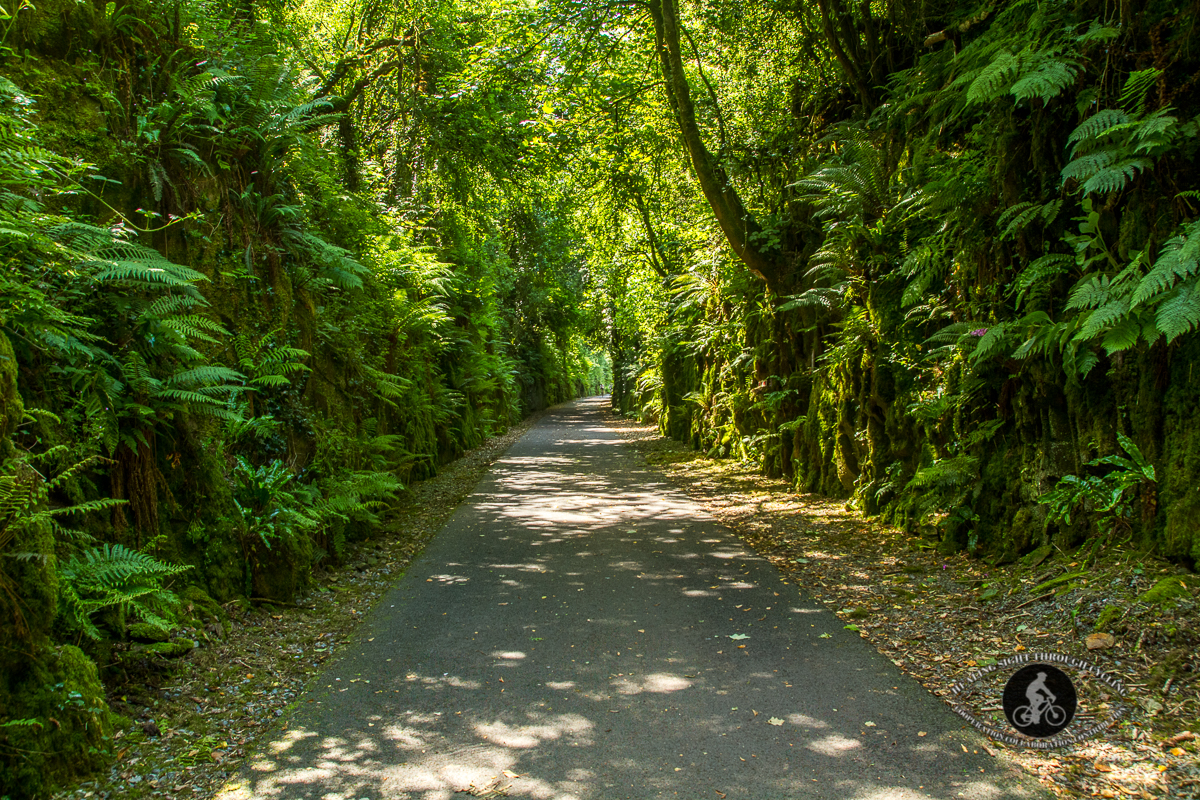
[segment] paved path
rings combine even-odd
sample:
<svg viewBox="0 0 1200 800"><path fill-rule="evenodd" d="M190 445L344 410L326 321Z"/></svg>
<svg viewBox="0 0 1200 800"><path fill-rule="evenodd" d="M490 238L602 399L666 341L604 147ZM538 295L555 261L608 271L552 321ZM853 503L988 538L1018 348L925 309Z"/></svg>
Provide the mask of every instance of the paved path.
<svg viewBox="0 0 1200 800"><path fill-rule="evenodd" d="M744 799L1022 798L1042 796L1036 786L977 749L982 742L957 717L821 607L804 596L687 498L641 466L638 458L603 421L601 400L589 399L557 408L510 449L358 632L358 638L277 740L220 797L449 800L474 796L577 800L665 798Z"/></svg>

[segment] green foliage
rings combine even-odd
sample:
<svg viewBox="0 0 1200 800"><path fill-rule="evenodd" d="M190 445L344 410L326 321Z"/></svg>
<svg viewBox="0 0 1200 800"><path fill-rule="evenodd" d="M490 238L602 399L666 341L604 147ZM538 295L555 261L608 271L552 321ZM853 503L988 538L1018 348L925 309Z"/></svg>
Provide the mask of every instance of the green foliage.
<svg viewBox="0 0 1200 800"><path fill-rule="evenodd" d="M320 522L311 510L315 497L311 490L297 483L286 464L278 459L260 466L253 465L239 455L235 460L233 471L234 488L233 501L240 515L244 538L256 538L269 549L275 543L308 534L316 529Z"/></svg>
<svg viewBox="0 0 1200 800"><path fill-rule="evenodd" d="M131 616L163 630L170 630L173 626L170 616L172 607L179 605L177 597L165 587L165 582L191 569L191 565L173 565L162 562L144 553L133 551L119 544L104 544L67 559L60 567L61 589L61 610L69 625L91 638L98 639L103 635L91 617L109 608L117 611L122 629L127 616Z"/></svg>
<svg viewBox="0 0 1200 800"><path fill-rule="evenodd" d="M1112 455L1100 457L1089 461L1086 466L1093 469L1110 468L1104 475L1087 474L1083 476L1067 475L1060 479L1055 488L1039 497L1038 502L1048 506L1048 522L1071 525L1072 515L1081 511L1091 516L1103 534L1109 536L1130 531L1136 509L1134 500L1152 498L1156 485L1156 471L1133 441L1124 434L1118 433L1117 439L1126 456Z"/></svg>

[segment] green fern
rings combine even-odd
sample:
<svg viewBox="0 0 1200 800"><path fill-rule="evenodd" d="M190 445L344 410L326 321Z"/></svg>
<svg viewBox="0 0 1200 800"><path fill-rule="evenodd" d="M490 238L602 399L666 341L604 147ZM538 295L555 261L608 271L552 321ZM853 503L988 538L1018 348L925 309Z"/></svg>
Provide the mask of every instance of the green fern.
<svg viewBox="0 0 1200 800"><path fill-rule="evenodd" d="M1123 161L1106 166L1093 173L1083 183L1079 190L1085 195L1093 193L1105 194L1121 190L1132 181L1138 172L1144 171L1152 166L1151 162L1147 159L1141 158L1130 158ZM1064 175L1068 172L1064 168Z"/></svg>
<svg viewBox="0 0 1200 800"><path fill-rule="evenodd" d="M1194 278L1177 286L1165 296L1158 308L1155 323L1157 328L1169 343L1180 336L1196 329L1200 324L1200 294L1197 290L1197 282Z"/></svg>
<svg viewBox="0 0 1200 800"><path fill-rule="evenodd" d="M978 480L978 459L966 454L937 461L930 466L917 471L907 485L906 489L950 489L960 487Z"/></svg>
<svg viewBox="0 0 1200 800"><path fill-rule="evenodd" d="M288 239L295 251L311 260L318 268L316 275L318 280L344 290L357 289L362 287L363 283L362 277L369 273L368 269L355 259L349 251L331 244L312 234L303 232L290 232Z"/></svg>
<svg viewBox="0 0 1200 800"><path fill-rule="evenodd" d="M1131 348L1136 345L1142 334L1143 327L1135 318L1127 317L1111 325L1102 338L1101 345L1108 355Z"/></svg>
<svg viewBox="0 0 1200 800"><path fill-rule="evenodd" d="M1002 352L1007 352L1007 348L1005 348L1007 327L1007 323L998 323L986 329L985 333L979 338L977 344L970 354L971 363L980 363Z"/></svg>
<svg viewBox="0 0 1200 800"><path fill-rule="evenodd" d="M1133 294L1131 302L1134 307L1141 305L1171 288L1178 280L1188 278L1200 272L1200 219L1186 226L1183 232L1167 241L1162 247L1158 258L1151 269L1140 282Z"/></svg>
<svg viewBox="0 0 1200 800"><path fill-rule="evenodd" d="M1005 210L997 220L996 226L1003 229L1000 237L1002 241L1013 236L1036 219L1040 219L1046 225L1051 224L1057 217L1062 205L1062 199L1056 199L1044 204L1036 204L1028 202L1019 203Z"/></svg>
<svg viewBox="0 0 1200 800"><path fill-rule="evenodd" d="M238 365L249 378L249 384L256 387L275 388L290 385L289 375L311 370L303 361L311 356L303 349L271 344L270 340L279 332L277 328L255 339L244 333L235 337L232 344Z"/></svg>
<svg viewBox="0 0 1200 800"><path fill-rule="evenodd" d="M90 638L101 639L101 631L92 619L95 614L109 608L117 609L122 615L130 614L160 629L169 630L173 627L167 616L171 607L178 604L178 599L164 587L164 582L190 569L191 565L173 565L162 562L146 554L133 551L119 544L105 544L68 559L60 568L60 608L69 621Z"/></svg>
<svg viewBox="0 0 1200 800"><path fill-rule="evenodd" d="M1077 337L1082 340L1089 340L1108 330L1114 325L1128 317L1129 313L1129 302L1127 297L1118 297L1101 305L1087 315Z"/></svg>
<svg viewBox="0 0 1200 800"><path fill-rule="evenodd" d="M1041 285L1067 272L1075 266L1075 256L1061 253L1050 253L1037 258L1018 274L1013 283L1013 288L1016 292L1016 302L1019 307L1024 297L1033 295Z"/></svg>
<svg viewBox="0 0 1200 800"><path fill-rule="evenodd" d="M973 104L991 101L1003 94L1006 81L1016 74L1021 64L1020 56L1007 51L1001 51L979 73L974 79L967 90L967 103Z"/></svg>
<svg viewBox="0 0 1200 800"><path fill-rule="evenodd" d="M1126 82L1119 99L1120 105L1134 113L1140 115L1144 112L1148 95L1155 86L1162 74L1162 70L1154 67L1150 67L1143 70L1131 72Z"/></svg>
<svg viewBox="0 0 1200 800"><path fill-rule="evenodd" d="M1066 308L1071 309L1093 309L1110 302L1113 298L1112 283L1111 278L1107 275L1092 275L1083 279L1072 288Z"/></svg>
<svg viewBox="0 0 1200 800"><path fill-rule="evenodd" d="M1047 54L1038 60L1037 65L1032 71L1026 73L1010 88L1010 93L1019 100L1038 98L1045 103L1056 97L1074 82L1080 67L1076 64Z"/></svg>
<svg viewBox="0 0 1200 800"><path fill-rule="evenodd" d="M159 323L163 326L174 331L187 339L201 341L213 344L218 344L220 340L211 334L222 336L228 335L226 329L218 323L206 317L198 315L175 315L160 318Z"/></svg>
<svg viewBox="0 0 1200 800"><path fill-rule="evenodd" d="M1130 116L1123 111L1116 109L1104 109L1086 119L1077 126L1068 137L1068 143L1074 144L1078 148L1081 143L1095 141L1099 139L1106 133L1131 121Z"/></svg>

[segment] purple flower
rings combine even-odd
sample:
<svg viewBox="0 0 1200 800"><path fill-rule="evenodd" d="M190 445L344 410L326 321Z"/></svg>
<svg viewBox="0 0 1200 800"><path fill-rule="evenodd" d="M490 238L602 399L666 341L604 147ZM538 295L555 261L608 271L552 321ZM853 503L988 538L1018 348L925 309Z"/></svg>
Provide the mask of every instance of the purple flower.
<svg viewBox="0 0 1200 800"><path fill-rule="evenodd" d="M973 336L980 337L984 336L987 332L988 328L979 328L981 329L976 329L969 332L969 335Z"/></svg>

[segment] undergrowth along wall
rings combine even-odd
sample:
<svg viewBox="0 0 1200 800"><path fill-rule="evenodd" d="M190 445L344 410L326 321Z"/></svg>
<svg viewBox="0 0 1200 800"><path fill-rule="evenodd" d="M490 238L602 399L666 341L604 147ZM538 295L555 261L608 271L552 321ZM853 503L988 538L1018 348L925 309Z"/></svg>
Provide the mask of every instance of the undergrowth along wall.
<svg viewBox="0 0 1200 800"><path fill-rule="evenodd" d="M650 7L659 67L669 105L643 111L642 128L614 115L612 134L634 140L642 158L613 179L613 206L625 224L598 232L626 266L610 280L616 408L653 416L664 432L715 456L750 460L802 490L835 496L924 535L929 546L1006 560L1049 542L1094 553L1127 542L1193 565L1200 554L1197 529L1197 349L1200 200L1196 167L1200 105L1194 32L1198 6L1156 2L1133 9L1088 2L886 3L853 7L834 0L732 11L731 5L660 1ZM659 308L656 319L629 301L631 281Z"/></svg>

